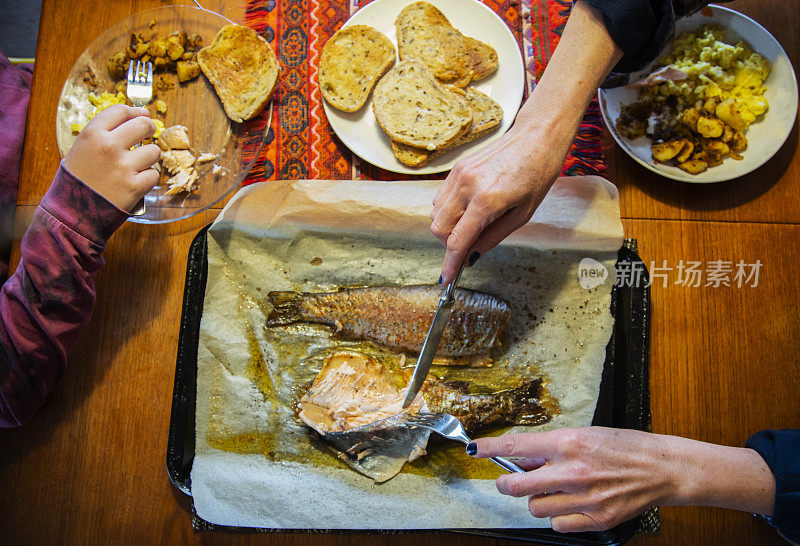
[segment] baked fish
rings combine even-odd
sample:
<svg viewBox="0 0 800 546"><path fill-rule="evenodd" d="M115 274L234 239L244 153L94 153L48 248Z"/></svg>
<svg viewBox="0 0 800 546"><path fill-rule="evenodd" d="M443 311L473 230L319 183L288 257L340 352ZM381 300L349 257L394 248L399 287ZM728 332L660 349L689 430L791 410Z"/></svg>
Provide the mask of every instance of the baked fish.
<svg viewBox="0 0 800 546"><path fill-rule="evenodd" d="M413 286L345 289L337 292L323 293L269 292L268 297L274 308L267 318L267 326L285 325L296 322L312 322L333 326L337 332L347 338L368 340L388 348L420 352L437 307L442 288L432 285L411 285ZM498 343L500 334L510 318L511 310L506 302L494 296L468 289L456 289L454 306L440 343L437 357L460 357L485 353Z"/></svg>
<svg viewBox="0 0 800 546"><path fill-rule="evenodd" d="M491 394L469 394L467 382L443 382L430 377L408 409L402 408L408 378L394 375L372 357L355 351L341 351L326 356L321 370L308 390L300 400L300 419L320 434L348 465L378 482L386 481L399 473L405 463L425 454L429 433L427 429L406 427L403 422L410 415L420 412L442 412L456 415L470 432L491 425L535 425L547 422L552 418L540 402L545 395L540 379L534 380L515 388ZM399 381L404 388L397 387Z"/></svg>
<svg viewBox="0 0 800 546"><path fill-rule="evenodd" d="M425 453L429 431L398 426L404 415L416 413L425 408L423 396L419 394L408 408L402 409L405 393L391 384L382 365L372 358L361 353L345 351L327 355L321 370L306 393L300 399L300 419L319 433L348 465L379 483L394 477L406 462L413 460ZM361 444L364 438L371 438L372 434L331 434L354 430L367 431L374 422L381 422L380 430L390 432L394 441L384 442L369 441L369 447L364 448Z"/></svg>

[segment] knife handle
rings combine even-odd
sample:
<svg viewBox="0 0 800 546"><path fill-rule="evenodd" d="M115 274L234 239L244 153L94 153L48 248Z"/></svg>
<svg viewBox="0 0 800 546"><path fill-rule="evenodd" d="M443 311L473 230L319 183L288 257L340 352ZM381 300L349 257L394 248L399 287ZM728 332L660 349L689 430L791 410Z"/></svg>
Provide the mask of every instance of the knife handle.
<svg viewBox="0 0 800 546"><path fill-rule="evenodd" d="M454 291L457 284L463 271L464 267L464 263L462 263L458 270L456 275L452 281L446 286L440 298L440 303L446 303L450 302L454 300Z"/></svg>

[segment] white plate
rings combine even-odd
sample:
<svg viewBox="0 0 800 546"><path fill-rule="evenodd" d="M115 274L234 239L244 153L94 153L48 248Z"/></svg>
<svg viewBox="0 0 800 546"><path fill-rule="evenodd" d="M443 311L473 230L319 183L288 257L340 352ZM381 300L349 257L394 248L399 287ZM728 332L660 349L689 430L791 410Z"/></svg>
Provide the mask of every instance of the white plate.
<svg viewBox="0 0 800 546"><path fill-rule="evenodd" d="M453 26L467 36L473 37L492 46L498 53L498 70L489 76L474 83L474 87L492 97L502 107L504 115L500 127L489 135L447 153L421 168L410 168L397 160L392 152L389 136L376 123L371 104L371 97L358 112L346 113L331 107L323 100L325 112L334 132L351 151L369 163L394 172L412 174L429 174L449 170L457 160L472 153L504 133L510 127L521 104L525 81L524 64L518 43L510 30L498 15L485 5L475 0L430 0L434 5L443 12ZM386 35L397 46L396 32L394 22L400 11L417 0L375 0L359 10L344 25L362 24L372 26Z"/></svg>
<svg viewBox="0 0 800 546"><path fill-rule="evenodd" d="M732 44L743 39L756 51L772 63L772 71L765 83L767 90L765 95L770 107L761 120L751 125L746 134L749 145L742 155L744 159L737 161L727 157L722 164L697 175L691 175L676 167L654 163L650 149L650 141L645 137L629 140L618 134L615 125L623 104L629 104L637 99L639 91L624 87L602 90L598 93L602 115L616 142L636 161L648 169L668 178L693 183L710 183L730 180L744 175L758 168L773 156L781 147L792 129L798 108L798 90L796 77L789 58L775 38L765 29L753 20L731 9L712 5L708 7L714 12L710 17L698 12L677 22L675 35L710 24L728 29L724 40ZM657 62L631 77L631 82L650 73ZM671 43L664 52L671 50Z"/></svg>

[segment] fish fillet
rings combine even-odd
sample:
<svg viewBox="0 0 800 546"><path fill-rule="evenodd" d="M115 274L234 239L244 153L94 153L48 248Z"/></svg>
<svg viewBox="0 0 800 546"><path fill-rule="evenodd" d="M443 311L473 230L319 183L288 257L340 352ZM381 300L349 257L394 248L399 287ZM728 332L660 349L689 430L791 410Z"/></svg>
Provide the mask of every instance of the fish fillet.
<svg viewBox="0 0 800 546"><path fill-rule="evenodd" d="M274 308L267 320L268 327L299 322L312 322L333 326L343 337L368 340L389 348L420 352L437 307L442 288L432 285L348 289L329 293L269 292L268 297ZM472 290L456 289L454 306L439 346L437 357L459 357L485 353L499 343L499 336L511 316L510 306L504 301L494 296Z"/></svg>
<svg viewBox="0 0 800 546"><path fill-rule="evenodd" d="M413 460L424 454L429 434L427 430L414 430L399 426L391 426L405 415L419 412L425 405L420 394L407 409L401 408L406 394L392 386L384 373L383 366L371 357L357 352L339 352L327 356L320 372L300 401L300 419L326 439L342 460L356 470L380 483L395 476L406 462ZM377 442L368 432L372 427L380 433L390 432L393 441ZM359 431L352 436L344 435L331 435L330 432L345 432L352 430ZM363 438L371 438L367 445L363 444Z"/></svg>
<svg viewBox="0 0 800 546"><path fill-rule="evenodd" d="M465 382L443 382L432 377L426 380L421 391L407 410L402 408L406 390L392 386L389 371L372 357L355 351L341 351L327 355L321 370L308 390L300 400L300 419L307 425L317 431L349 466L379 482L385 481L399 473L405 463L424 455L428 438L428 430L403 426L406 417L421 412L440 412L455 415L470 432L489 426L543 424L552 418L540 401L547 395L540 380L529 381L519 387L489 394L471 394ZM407 382L407 377L398 377L402 381Z"/></svg>

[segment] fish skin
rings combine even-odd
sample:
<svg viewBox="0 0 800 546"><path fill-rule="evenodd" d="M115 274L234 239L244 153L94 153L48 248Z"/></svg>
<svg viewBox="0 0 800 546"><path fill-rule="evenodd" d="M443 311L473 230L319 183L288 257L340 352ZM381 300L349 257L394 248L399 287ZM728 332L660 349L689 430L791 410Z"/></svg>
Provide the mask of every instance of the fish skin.
<svg viewBox="0 0 800 546"><path fill-rule="evenodd" d="M518 387L489 394L469 394L468 383L461 381L443 382L429 377L423 385L421 391L430 411L434 413L444 413L453 415L461 421L467 431L472 432L491 426L524 425L539 425L550 421L551 416L541 403L544 396L541 379L530 380Z"/></svg>
<svg viewBox="0 0 800 546"><path fill-rule="evenodd" d="M441 288L434 285L412 285L397 287L380 287L347 289L336 292L319 293L269 292L268 297L275 308L267 320L268 327L297 322L312 322L333 326L344 338L365 339L390 348L416 352L420 351L438 305ZM500 334L510 318L511 310L507 302L492 295L466 289L456 289L454 305L436 356L447 357L468 356L487 352L498 343Z"/></svg>
<svg viewBox="0 0 800 546"><path fill-rule="evenodd" d="M540 403L546 394L539 379L527 382L519 387L490 394L469 394L467 382L445 382L432 378L427 379L410 407L403 410L402 403L407 389L398 390L388 382L388 371L372 357L356 351L337 351L326 356L321 370L299 402L299 418L309 427L316 430L341 459L354 469L380 483L390 479L402 470L403 465L425 453L429 431L423 428L402 426L407 416L416 413L442 412L455 415L470 433L489 426L516 425L538 425L550 420L551 416Z"/></svg>

